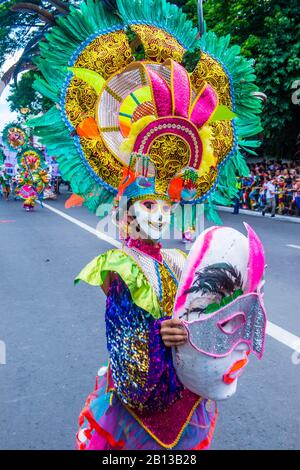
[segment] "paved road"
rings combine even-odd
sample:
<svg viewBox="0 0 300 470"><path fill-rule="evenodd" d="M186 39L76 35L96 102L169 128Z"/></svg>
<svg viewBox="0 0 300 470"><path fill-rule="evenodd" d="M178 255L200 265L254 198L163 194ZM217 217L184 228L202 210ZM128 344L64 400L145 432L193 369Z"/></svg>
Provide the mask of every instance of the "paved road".
<svg viewBox="0 0 300 470"><path fill-rule="evenodd" d="M22 210L20 202L0 200L0 340L5 341L7 352L7 365L0 365L0 449L73 449L77 418L87 395L93 388L95 375L99 367L106 359L104 320L104 297L100 290L86 285L73 286L73 279L83 266L95 256L111 247L107 243L49 210L38 207L35 213L27 214ZM294 365L291 358L293 350L268 335L265 356L260 364L254 356L239 384L238 392L235 397L219 405L219 418L212 449L300 449L300 365ZM300 281L300 250L286 245L300 245L300 224L223 213L223 223L241 229L243 219L253 226L265 244L268 267L265 299L269 318L275 324L300 337L299 285ZM96 219L82 207L64 211L63 199L48 203L91 226L96 227Z"/></svg>

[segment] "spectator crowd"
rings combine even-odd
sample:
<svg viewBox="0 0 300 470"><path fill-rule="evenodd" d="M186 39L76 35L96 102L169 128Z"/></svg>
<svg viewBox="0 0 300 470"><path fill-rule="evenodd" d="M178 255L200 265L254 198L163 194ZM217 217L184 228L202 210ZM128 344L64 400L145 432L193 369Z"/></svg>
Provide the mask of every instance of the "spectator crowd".
<svg viewBox="0 0 300 470"><path fill-rule="evenodd" d="M249 164L250 172L249 177L238 178L237 183L237 187L239 190L239 194L235 201L234 212L238 213L239 208L257 211L260 211L264 215L269 208L273 217L276 213L280 215L300 215L300 161L295 161L288 163L284 163L280 161L267 161L263 162L253 163Z"/></svg>

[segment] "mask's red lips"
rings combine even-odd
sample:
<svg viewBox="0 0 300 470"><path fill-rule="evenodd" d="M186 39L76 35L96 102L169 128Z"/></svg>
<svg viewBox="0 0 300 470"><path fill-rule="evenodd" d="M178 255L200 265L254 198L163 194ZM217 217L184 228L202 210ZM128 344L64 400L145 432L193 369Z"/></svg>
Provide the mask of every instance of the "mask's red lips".
<svg viewBox="0 0 300 470"><path fill-rule="evenodd" d="M247 365L248 361L248 356L249 354L247 352L247 356L243 359L239 360L233 364L233 365L226 374L223 375L223 379L224 383L229 384L233 383L241 374L244 367Z"/></svg>

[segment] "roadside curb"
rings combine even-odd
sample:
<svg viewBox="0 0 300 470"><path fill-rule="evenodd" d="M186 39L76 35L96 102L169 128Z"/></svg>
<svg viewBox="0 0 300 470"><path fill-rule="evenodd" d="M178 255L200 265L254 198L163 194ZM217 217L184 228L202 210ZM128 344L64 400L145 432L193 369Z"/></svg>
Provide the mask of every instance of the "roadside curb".
<svg viewBox="0 0 300 470"><path fill-rule="evenodd" d="M277 215L271 220L284 221L292 223L296 223L300 224L300 217L295 217L279 215ZM244 209L240 209L239 212L240 214L247 215L255 217L259 217L263 218L261 212L257 212ZM232 213L233 211L233 207L219 206L217 206L218 211ZM270 218L270 214L266 214L265 218Z"/></svg>

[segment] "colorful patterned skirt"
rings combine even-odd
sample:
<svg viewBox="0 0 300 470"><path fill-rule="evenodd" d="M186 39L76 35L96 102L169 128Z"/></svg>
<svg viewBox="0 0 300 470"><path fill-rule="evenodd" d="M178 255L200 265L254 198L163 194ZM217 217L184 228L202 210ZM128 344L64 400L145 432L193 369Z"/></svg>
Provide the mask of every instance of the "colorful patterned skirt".
<svg viewBox="0 0 300 470"><path fill-rule="evenodd" d="M88 398L79 418L79 430L76 436L76 442L78 450L162 450L166 449L179 450L204 450L209 448L215 425L217 414L216 404L210 400L203 400L196 408L186 423L182 423L176 438L171 445L164 444L156 433L152 433L144 427L142 422L136 419L122 403L113 391L107 389L107 374L101 377L97 376L95 390ZM170 426L165 425L165 433L169 432ZM165 440L170 442L170 438Z"/></svg>

